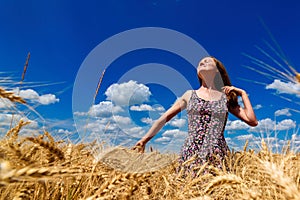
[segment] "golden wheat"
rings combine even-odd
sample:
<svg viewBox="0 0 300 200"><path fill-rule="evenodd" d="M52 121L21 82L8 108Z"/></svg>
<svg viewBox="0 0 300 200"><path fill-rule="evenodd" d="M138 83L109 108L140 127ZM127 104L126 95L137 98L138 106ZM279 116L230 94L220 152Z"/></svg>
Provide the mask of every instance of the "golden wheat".
<svg viewBox="0 0 300 200"><path fill-rule="evenodd" d="M248 141L241 152L230 152L225 163L227 167L220 169L206 163L193 169L193 173L186 173L183 168L177 173L179 167L177 162L170 162L162 168L156 168L152 171L140 169L135 172L116 170L119 168L113 168L101 161L95 162L92 150L97 149L102 150L102 146L94 142L89 144L65 144L55 140L50 133L46 131L38 136L22 137L19 133L22 128L29 123L21 120L16 126L10 129L0 141L0 199L85 199L89 200L94 199L170 199L174 200L185 199L245 199L261 199L265 200L278 199L300 199L300 154L291 151L289 141L281 154L272 153L263 139L261 144L262 148L260 152L256 152L250 148L247 152ZM144 157L148 163L157 161L151 160L151 156L158 152L152 152ZM194 160L194 157L183 164L188 166ZM121 150L130 154L130 150L122 149Z"/></svg>
<svg viewBox="0 0 300 200"><path fill-rule="evenodd" d="M178 163L174 162L159 170L141 173L123 172L110 167L103 163L97 162L87 147L98 144L58 144L48 132L38 136L21 138L18 133L25 123L20 121L0 142L0 160L0 199L18 199L22 198L33 199L121 199L245 199L295 199L299 198L300 172L300 155L286 150L284 154L273 154L262 140L262 151L256 153L252 150L244 151L232 153L228 156L231 163L226 170L216 168L207 163L194 169L196 174L192 175L188 174L184 177L177 173ZM52 165L45 161L49 159L49 154L52 154ZM10 149L15 149L20 153L14 153Z"/></svg>
<svg viewBox="0 0 300 200"><path fill-rule="evenodd" d="M15 102L25 104L26 102L23 98L14 94L14 93L10 91L6 91L4 88L0 87L0 98L5 98L11 101L11 102Z"/></svg>

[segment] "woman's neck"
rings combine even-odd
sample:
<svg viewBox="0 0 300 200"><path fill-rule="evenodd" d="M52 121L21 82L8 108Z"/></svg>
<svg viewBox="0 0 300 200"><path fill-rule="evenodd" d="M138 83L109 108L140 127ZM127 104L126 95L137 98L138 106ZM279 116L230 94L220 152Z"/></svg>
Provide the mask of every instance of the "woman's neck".
<svg viewBox="0 0 300 200"><path fill-rule="evenodd" d="M207 82L203 81L201 87L202 88L205 90L210 90L213 89L211 90L216 90L216 88L214 82L207 84Z"/></svg>
<svg viewBox="0 0 300 200"><path fill-rule="evenodd" d="M201 76L202 82L202 86L200 86L205 88L203 89L207 88L205 89L216 89L215 85L214 81L215 83L215 79L216 73L214 73L210 71L205 71L207 72L202 72L202 78Z"/></svg>

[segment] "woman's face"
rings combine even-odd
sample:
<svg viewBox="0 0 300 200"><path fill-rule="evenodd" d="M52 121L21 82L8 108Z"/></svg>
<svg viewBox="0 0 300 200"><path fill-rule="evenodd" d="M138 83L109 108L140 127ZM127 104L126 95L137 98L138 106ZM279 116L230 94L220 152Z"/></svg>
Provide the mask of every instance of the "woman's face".
<svg viewBox="0 0 300 200"><path fill-rule="evenodd" d="M199 62L197 70L198 74L200 72L201 74L201 71L216 71L217 73L217 67L215 62L213 58L209 57L206 57L204 58Z"/></svg>

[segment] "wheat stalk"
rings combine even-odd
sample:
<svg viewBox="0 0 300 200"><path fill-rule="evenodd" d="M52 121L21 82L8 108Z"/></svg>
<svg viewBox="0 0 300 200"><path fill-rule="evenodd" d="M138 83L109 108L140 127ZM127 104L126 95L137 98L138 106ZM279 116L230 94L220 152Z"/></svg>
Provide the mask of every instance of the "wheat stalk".
<svg viewBox="0 0 300 200"><path fill-rule="evenodd" d="M12 102L24 104L27 102L21 97L16 95L12 92L10 91L6 91L4 88L0 87L0 98L5 98Z"/></svg>
<svg viewBox="0 0 300 200"><path fill-rule="evenodd" d="M26 138L25 139L39 145L44 148L48 150L49 150L50 153L55 155L61 160L65 159L64 158L64 152L60 149L49 142L39 139L41 138L28 137Z"/></svg>
<svg viewBox="0 0 300 200"><path fill-rule="evenodd" d="M278 168L275 164L267 161L265 161L262 163L265 169L265 172L273 179L275 184L280 187L288 199L293 200L299 200L300 198L300 193L295 184L288 176L284 174L282 170Z"/></svg>

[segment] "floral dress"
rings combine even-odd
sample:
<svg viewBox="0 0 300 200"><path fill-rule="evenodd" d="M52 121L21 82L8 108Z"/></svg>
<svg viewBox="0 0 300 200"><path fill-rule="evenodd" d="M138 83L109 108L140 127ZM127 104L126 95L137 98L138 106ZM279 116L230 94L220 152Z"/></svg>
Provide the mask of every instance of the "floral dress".
<svg viewBox="0 0 300 200"><path fill-rule="evenodd" d="M199 97L194 90L193 90L189 101L187 105L188 125L188 135L182 147L179 158L179 164L182 165L186 161L193 160L183 168L191 169L195 167L203 164L207 162L221 169L223 161L228 151L229 150L224 137L224 129L226 124L228 113L227 99L224 93L219 100L211 101L205 100Z"/></svg>

